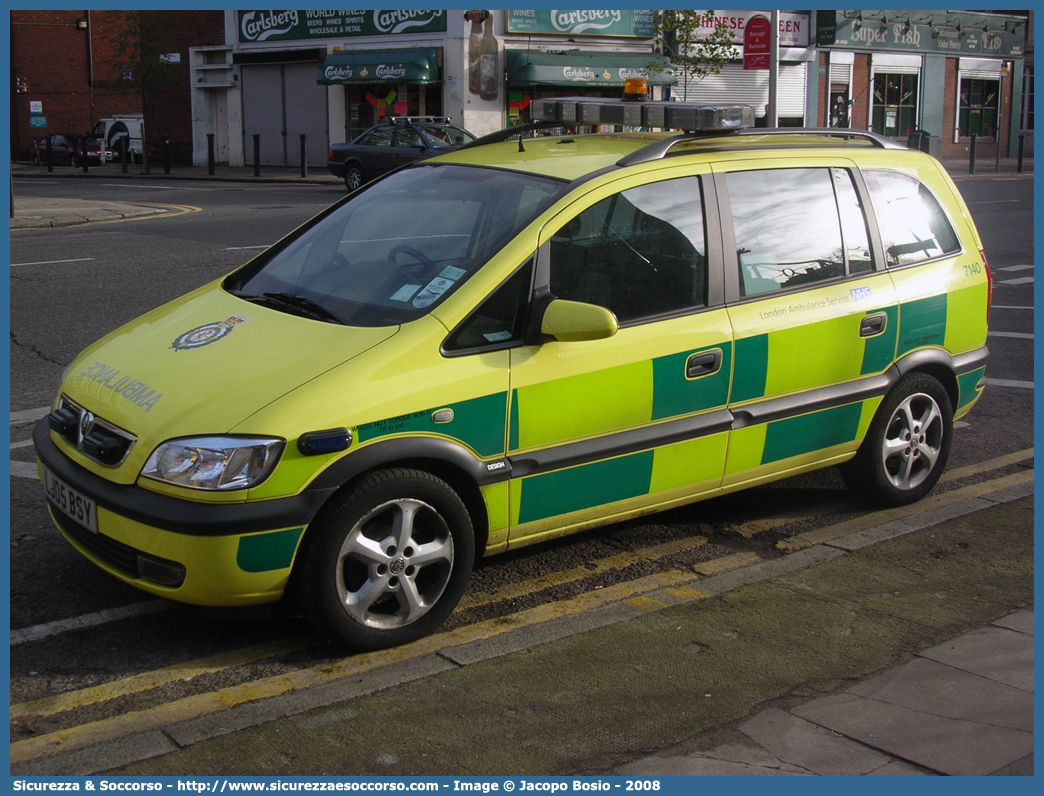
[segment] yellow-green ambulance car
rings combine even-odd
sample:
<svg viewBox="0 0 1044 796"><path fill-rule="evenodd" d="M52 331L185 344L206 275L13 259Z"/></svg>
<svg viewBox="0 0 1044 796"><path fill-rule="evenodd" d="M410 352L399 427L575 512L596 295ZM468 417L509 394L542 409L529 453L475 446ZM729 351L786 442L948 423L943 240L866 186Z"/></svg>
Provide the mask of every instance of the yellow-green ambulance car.
<svg viewBox="0 0 1044 796"><path fill-rule="evenodd" d="M917 501L935 486L948 458L954 420L969 412L983 390L991 277L976 228L957 190L935 159L866 132L752 129L749 107L571 99L536 102L537 123L558 132L518 140L517 128L391 174L349 195L236 271L122 327L90 347L68 367L52 413L34 431L39 468L53 519L68 541L103 570L154 595L209 607L272 603L291 593L311 620L359 650L388 647L427 635L448 616L465 589L474 558L836 464L853 490L882 505ZM686 131L579 135L560 132L580 122L642 125Z"/></svg>

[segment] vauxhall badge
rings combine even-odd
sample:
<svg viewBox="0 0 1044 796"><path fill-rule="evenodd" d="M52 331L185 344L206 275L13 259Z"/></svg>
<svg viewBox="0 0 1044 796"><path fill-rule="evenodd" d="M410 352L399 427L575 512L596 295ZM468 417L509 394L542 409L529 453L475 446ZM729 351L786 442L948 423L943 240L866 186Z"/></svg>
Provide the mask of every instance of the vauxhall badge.
<svg viewBox="0 0 1044 796"><path fill-rule="evenodd" d="M192 349L204 346L214 342L226 336L234 329L236 325L248 321L246 317L234 315L225 320L200 326L184 333L177 337L171 347L177 351Z"/></svg>

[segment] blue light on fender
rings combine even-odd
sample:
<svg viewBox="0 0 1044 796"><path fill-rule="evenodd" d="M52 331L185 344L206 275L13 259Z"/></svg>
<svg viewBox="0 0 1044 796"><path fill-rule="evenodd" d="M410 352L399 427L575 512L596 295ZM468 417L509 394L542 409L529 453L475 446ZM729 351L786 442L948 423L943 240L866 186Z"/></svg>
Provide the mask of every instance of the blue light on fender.
<svg viewBox="0 0 1044 796"><path fill-rule="evenodd" d="M345 428L339 428L320 431L308 432L300 436L297 443L298 450L305 456L328 454L345 450L350 446L352 439L350 431Z"/></svg>

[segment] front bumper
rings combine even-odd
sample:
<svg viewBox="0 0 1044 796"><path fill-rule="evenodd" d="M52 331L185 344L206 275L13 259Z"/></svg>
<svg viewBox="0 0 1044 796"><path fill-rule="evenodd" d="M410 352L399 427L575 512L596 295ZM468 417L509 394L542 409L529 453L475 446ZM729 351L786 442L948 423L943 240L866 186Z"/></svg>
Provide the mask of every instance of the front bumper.
<svg viewBox="0 0 1044 796"><path fill-rule="evenodd" d="M115 484L90 472L66 457L53 441L45 418L34 430L34 443L39 463L72 488L96 502L98 533L85 529L49 503L52 519L64 537L89 560L119 579L158 596L192 604L214 606L241 606L275 601L282 595L303 531L333 489L308 490L290 498L232 504L201 503L159 494L138 486ZM180 583L171 574L184 567L184 576Z"/></svg>

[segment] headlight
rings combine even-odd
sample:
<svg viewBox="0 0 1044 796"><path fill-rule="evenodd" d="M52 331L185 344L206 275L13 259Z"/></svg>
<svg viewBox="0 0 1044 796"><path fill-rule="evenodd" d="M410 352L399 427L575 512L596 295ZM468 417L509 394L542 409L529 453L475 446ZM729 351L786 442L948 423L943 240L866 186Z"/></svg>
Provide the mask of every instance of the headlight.
<svg viewBox="0 0 1044 796"><path fill-rule="evenodd" d="M141 473L143 477L175 485L202 490L232 490L249 488L263 481L274 467L285 446L285 440L259 437L198 437L171 440L159 445L150 456Z"/></svg>

